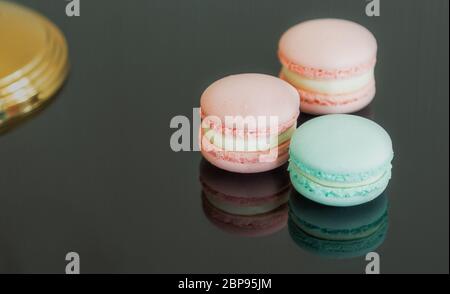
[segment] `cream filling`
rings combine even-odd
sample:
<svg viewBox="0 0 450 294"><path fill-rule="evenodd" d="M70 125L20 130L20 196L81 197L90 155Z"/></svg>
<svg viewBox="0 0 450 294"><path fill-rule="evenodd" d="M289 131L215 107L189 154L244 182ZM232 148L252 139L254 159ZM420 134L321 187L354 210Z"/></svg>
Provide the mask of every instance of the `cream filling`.
<svg viewBox="0 0 450 294"><path fill-rule="evenodd" d="M341 94L350 93L358 90L362 88L371 82L374 78L374 73L373 69L361 75L352 78L331 80L323 80L309 79L291 71L285 67L283 67L282 72L286 79L292 84L296 87L302 89L309 91L326 94Z"/></svg>
<svg viewBox="0 0 450 294"><path fill-rule="evenodd" d="M216 201L214 197L212 197L206 193L205 194L207 199L214 207L218 208L223 211L234 215L249 216L257 215L266 213L272 211L276 209L288 201L289 194L287 193L283 194L274 201L270 201L269 203L261 204L257 206L239 206L238 204L234 204Z"/></svg>
<svg viewBox="0 0 450 294"><path fill-rule="evenodd" d="M372 184L383 178L386 173L386 172L382 173L381 175L377 175L360 182L354 183L335 182L321 179L319 179L303 172L299 168L292 164L289 166L298 174L319 185L331 188L353 188L360 187Z"/></svg>
<svg viewBox="0 0 450 294"><path fill-rule="evenodd" d="M250 136L241 137L228 134L223 134L213 129L205 128L203 130L203 134L207 139L210 142L217 147L221 149L226 151L251 152L266 151L270 150L287 141L291 138L293 134L296 129L296 124L295 124L284 132L278 135L274 135L258 137L254 135Z"/></svg>

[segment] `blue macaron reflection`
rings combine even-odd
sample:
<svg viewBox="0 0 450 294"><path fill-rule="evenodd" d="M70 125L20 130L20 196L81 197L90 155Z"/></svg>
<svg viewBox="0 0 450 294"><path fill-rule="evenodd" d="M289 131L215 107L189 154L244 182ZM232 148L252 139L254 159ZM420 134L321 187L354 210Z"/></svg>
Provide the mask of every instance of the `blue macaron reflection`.
<svg viewBox="0 0 450 294"><path fill-rule="evenodd" d="M325 206L314 202L293 191L289 201L289 217L288 226L291 237L298 246L310 252L323 256L334 258L349 258L362 256L369 252L373 251L382 244L386 236L388 228L388 198L385 193L372 201L358 206L348 207L337 207Z"/></svg>

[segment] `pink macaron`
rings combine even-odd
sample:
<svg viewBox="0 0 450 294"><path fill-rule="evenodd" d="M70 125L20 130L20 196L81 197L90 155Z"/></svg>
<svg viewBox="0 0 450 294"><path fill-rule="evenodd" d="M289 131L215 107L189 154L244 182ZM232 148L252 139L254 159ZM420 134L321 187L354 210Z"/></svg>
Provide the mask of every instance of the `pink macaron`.
<svg viewBox="0 0 450 294"><path fill-rule="evenodd" d="M216 81L206 89L201 97L201 109L202 123L200 133L200 141L201 151L204 158L217 167L228 171L242 173L253 173L262 172L274 169L287 162L290 139L296 128L300 104L299 95L295 88L288 83L278 78L262 74L239 74L229 76Z"/></svg>
<svg viewBox="0 0 450 294"><path fill-rule="evenodd" d="M359 111L370 103L375 95L375 85L374 70L376 62L377 48L377 42L372 33L364 27L354 22L338 19L317 19L303 22L291 28L283 34L279 43L279 49L278 53L282 66L280 77L294 86L300 94L302 112L313 114L349 113Z"/></svg>

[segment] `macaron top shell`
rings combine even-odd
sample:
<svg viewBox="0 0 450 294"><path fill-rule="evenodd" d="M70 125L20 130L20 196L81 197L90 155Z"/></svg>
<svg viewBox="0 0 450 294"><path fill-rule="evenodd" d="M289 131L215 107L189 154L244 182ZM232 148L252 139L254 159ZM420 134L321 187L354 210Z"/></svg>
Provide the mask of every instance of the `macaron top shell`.
<svg viewBox="0 0 450 294"><path fill-rule="evenodd" d="M201 106L202 116L217 116L224 123L227 116L255 117L262 116L269 118L269 116L277 116L279 124L291 123L295 122L299 112L299 95L295 88L282 80L272 76L261 74L240 74L228 76L215 82L205 90L201 98Z"/></svg>
<svg viewBox="0 0 450 294"><path fill-rule="evenodd" d="M377 45L376 40L372 33L364 27L356 23L350 21L339 19L317 19L303 22L289 29L281 38L279 45L279 50L282 55L291 62L301 66L317 69L331 70L342 69L346 69L372 62L376 59Z"/></svg>
<svg viewBox="0 0 450 294"><path fill-rule="evenodd" d="M389 167L393 156L392 142L390 137L384 129L374 122L365 118L359 116L340 114L333 114L315 118L301 125L294 134L291 140L290 150L291 160L302 169L307 169L319 171L320 175L327 174L343 175L364 174L379 174Z"/></svg>

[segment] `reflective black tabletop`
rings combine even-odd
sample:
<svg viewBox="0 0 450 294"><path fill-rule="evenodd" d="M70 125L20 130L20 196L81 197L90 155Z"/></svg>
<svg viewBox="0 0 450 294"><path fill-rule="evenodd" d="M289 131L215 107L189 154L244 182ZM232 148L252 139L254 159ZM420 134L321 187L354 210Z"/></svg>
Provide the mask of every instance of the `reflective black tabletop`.
<svg viewBox="0 0 450 294"><path fill-rule="evenodd" d="M81 0L81 16L68 18L65 12L67 1L18 0L50 17L64 32L70 47L71 72L65 86L44 110L0 136L0 273L64 273L67 253L73 250L80 255L82 273L364 273L367 262L364 253L369 249L380 254L381 273L440 273L449 271L449 74L448 1L381 1L380 16L368 17L365 12L366 1L299 0L205 1L201 0L97 1ZM299 233L287 207L281 208L273 215L258 219L255 227L251 216L243 220L215 211L205 204L205 191L200 179L204 163L199 152L174 152L170 147L170 137L176 130L169 127L171 119L180 114L193 121L193 108L198 107L201 93L210 83L226 75L245 72L258 72L277 75L280 68L276 53L278 38L287 28L303 20L322 17L346 18L362 24L372 31L378 40L379 50L376 70L377 92L374 102L363 113L384 127L392 137L395 155L392 180L381 200L386 201L361 211L345 213L314 208L305 214L310 222L317 221L325 225L366 224L368 219L379 221L379 235L358 243L322 242ZM217 189L238 189L242 184L259 191L258 180L246 177L230 180L214 179ZM274 172L273 186L283 182L285 175L283 170ZM229 226L243 222L248 226L244 231ZM282 190L291 197L301 197L294 192ZM380 205L386 205L387 211L381 210ZM355 214L355 222L348 216Z"/></svg>

